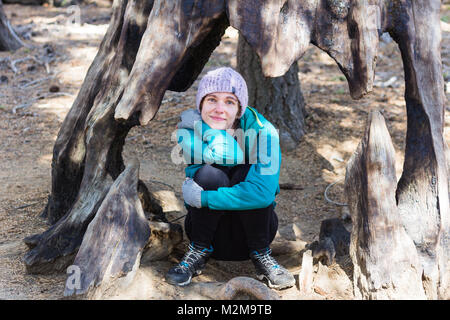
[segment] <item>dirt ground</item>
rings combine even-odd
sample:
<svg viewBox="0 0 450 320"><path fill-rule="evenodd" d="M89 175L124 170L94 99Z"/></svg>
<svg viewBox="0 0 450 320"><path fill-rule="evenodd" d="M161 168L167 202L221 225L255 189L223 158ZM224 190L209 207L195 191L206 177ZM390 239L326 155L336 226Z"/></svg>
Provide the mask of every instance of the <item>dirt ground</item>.
<svg viewBox="0 0 450 320"><path fill-rule="evenodd" d="M0 299L62 299L67 274L39 275L26 274L22 259L27 249L22 240L27 236L45 231L49 226L39 216L45 206L51 187L51 165L53 145L65 115L71 107L108 25L110 8L101 8L94 5L82 5L79 12L61 8L35 7L16 5L5 5L6 14L30 47L24 47L13 53L0 52L0 179ZM291 152L284 151L280 179L280 183L292 183L303 186L303 190L282 190L276 199L280 238L310 242L317 240L321 221L333 217L343 217L348 214L342 187L346 164L361 139L369 111L376 109L382 110L395 147L397 176L401 176L406 130L406 113L404 97L404 77L399 49L394 42L387 39L381 42L373 93L359 100L351 100L345 78L330 56L311 45L299 63L301 88L307 104L307 133L297 148ZM164 207L170 221L181 217L185 212L182 205L181 184L184 178L184 165L172 163L170 154L175 144L171 137L181 111L195 106L195 92L199 80L185 93L167 92L156 118L146 126L133 128L127 137L124 153L125 160L136 156L141 162L140 176L155 194L165 200ZM314 282L314 291L308 299L352 299L352 264L349 256L338 258L336 263L328 267L315 263L315 274L325 274L328 281ZM137 293L133 298L146 299L187 299L200 297L187 290L173 287L163 282L163 275L182 254L185 242L167 259L144 267L147 274L152 274L156 284L144 296ZM221 262L212 260L202 275L194 279L195 283L210 281L226 281L237 276L255 277L251 262ZM215 67L225 65L236 67L237 32L230 27L201 74ZM450 29L445 22L450 22L450 5L443 5L442 14L443 35L442 48L443 75L446 82L450 82ZM301 268L301 254L277 256L277 260L297 276ZM303 299L297 287L279 292L283 299ZM450 141L450 116L446 113L445 140ZM324 190L334 182L328 193L328 201L324 196ZM14 71L7 57L16 62Z"/></svg>

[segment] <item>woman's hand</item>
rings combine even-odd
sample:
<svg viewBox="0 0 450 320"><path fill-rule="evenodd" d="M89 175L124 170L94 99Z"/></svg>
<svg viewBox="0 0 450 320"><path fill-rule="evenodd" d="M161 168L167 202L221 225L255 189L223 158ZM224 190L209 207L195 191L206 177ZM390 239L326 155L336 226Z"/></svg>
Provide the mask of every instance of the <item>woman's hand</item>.
<svg viewBox="0 0 450 320"><path fill-rule="evenodd" d="M205 190L200 186L192 179L188 178L183 182L182 189L184 201L191 207L201 208L201 191Z"/></svg>
<svg viewBox="0 0 450 320"><path fill-rule="evenodd" d="M202 119L201 115L199 111L195 109L190 109L183 111L181 114L181 122L178 123L177 126L178 129L184 128L189 129L194 129L194 125L196 121L201 121Z"/></svg>

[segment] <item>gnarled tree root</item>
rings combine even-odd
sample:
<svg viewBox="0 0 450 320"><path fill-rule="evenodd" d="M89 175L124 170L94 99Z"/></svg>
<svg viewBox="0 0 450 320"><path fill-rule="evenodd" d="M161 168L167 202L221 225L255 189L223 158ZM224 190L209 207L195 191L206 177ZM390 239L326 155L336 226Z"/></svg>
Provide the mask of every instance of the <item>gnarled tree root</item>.
<svg viewBox="0 0 450 320"><path fill-rule="evenodd" d="M213 299L224 300L229 300L238 299L240 295L244 295L261 300L280 300L280 296L273 290L268 287L263 283L250 277L241 276L230 279L227 283L219 282L212 282L206 283L198 282L192 283L183 290L191 291L192 290L203 296Z"/></svg>
<svg viewBox="0 0 450 320"><path fill-rule="evenodd" d="M219 295L221 299L226 300L231 300L235 298L239 293L245 293L250 295L260 300L278 300L281 298L273 290L269 288L261 282L252 278L246 277L235 277L227 282L224 286L220 291Z"/></svg>

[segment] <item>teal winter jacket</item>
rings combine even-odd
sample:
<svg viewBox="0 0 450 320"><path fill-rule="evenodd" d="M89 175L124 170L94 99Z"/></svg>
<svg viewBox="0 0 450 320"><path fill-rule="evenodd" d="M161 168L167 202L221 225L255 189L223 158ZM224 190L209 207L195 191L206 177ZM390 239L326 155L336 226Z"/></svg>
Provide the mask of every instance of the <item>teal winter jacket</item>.
<svg viewBox="0 0 450 320"><path fill-rule="evenodd" d="M186 177L193 178L196 171L204 165L213 163L230 166L248 162L251 166L245 180L231 187L223 187L213 191L201 191L201 199L202 207L208 207L215 210L248 210L268 207L271 204L276 205L275 198L280 191L279 184L279 178L281 163L281 153L278 133L272 124L253 108L248 107L240 120L241 129L237 129L235 133L236 139L224 130L211 129L205 122L199 121L195 124L194 129L177 129L177 140L182 149L184 158L188 166L185 170Z"/></svg>

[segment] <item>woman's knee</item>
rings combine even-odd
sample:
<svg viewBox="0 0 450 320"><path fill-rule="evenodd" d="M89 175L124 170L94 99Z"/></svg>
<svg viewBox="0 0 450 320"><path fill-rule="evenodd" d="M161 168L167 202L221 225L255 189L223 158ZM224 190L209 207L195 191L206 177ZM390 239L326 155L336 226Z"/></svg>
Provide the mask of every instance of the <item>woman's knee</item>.
<svg viewBox="0 0 450 320"><path fill-rule="evenodd" d="M205 190L216 190L221 187L230 187L230 181L226 173L221 170L210 165L205 165L198 170L194 176L194 181L198 184Z"/></svg>

